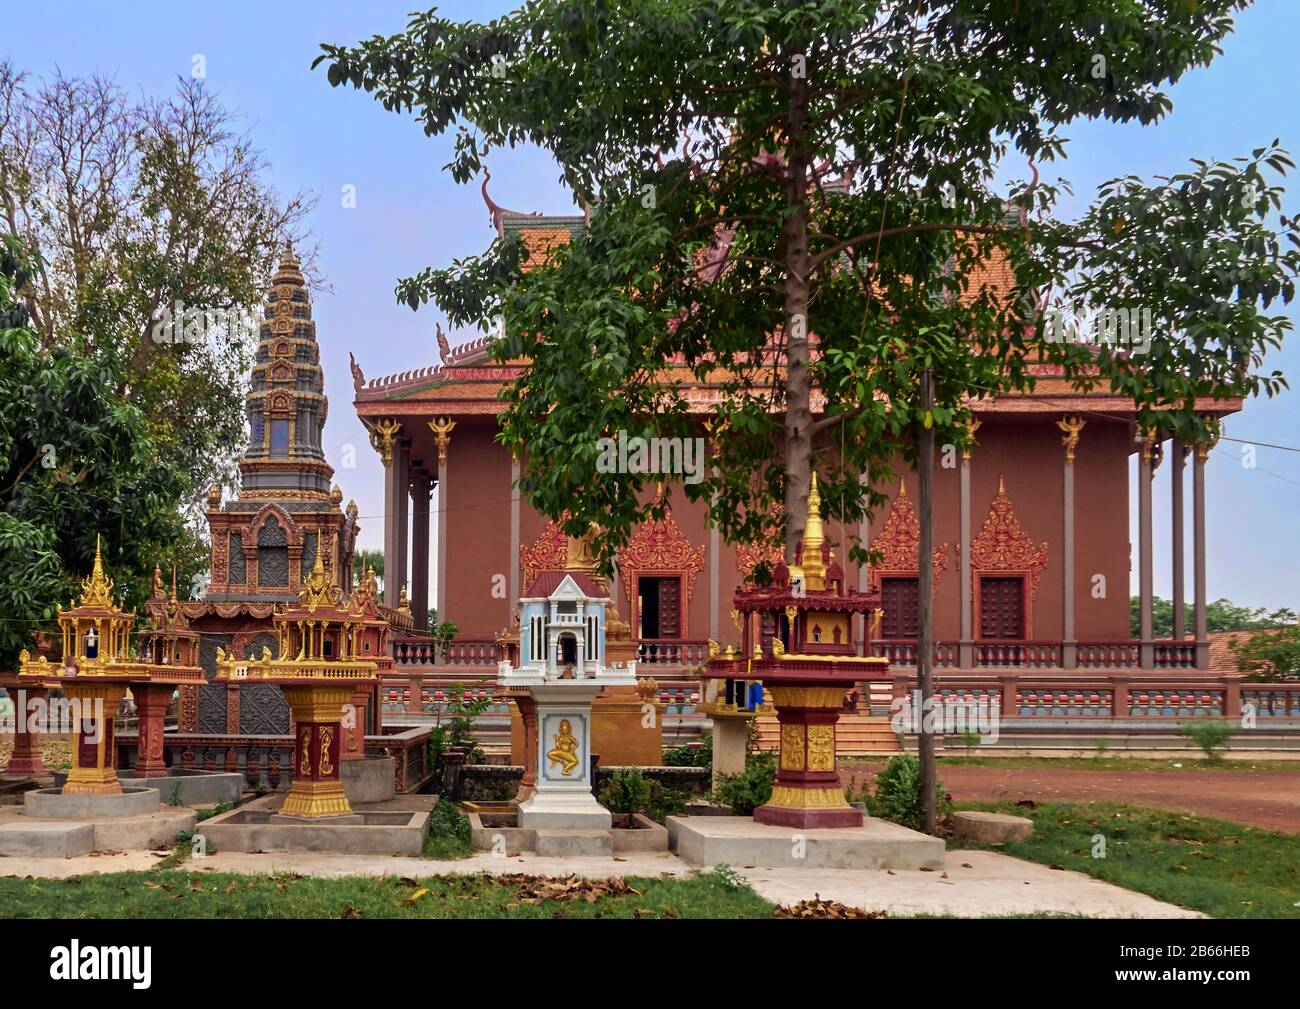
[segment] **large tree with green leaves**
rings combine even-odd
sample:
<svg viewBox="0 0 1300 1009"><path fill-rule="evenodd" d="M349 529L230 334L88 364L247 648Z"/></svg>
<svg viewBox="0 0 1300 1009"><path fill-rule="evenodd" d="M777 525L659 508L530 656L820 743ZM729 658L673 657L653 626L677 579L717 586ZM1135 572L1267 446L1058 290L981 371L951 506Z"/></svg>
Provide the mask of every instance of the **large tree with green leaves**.
<svg viewBox="0 0 1300 1009"><path fill-rule="evenodd" d="M34 274L30 259L16 238L0 239L0 615L0 670L11 668L19 650L32 647L35 630L54 628L55 608L77 598L77 576L90 573L98 533L102 533L105 565L127 607L139 607L149 590L148 574L157 563L177 560L183 584L202 567L192 531L187 529L177 504L186 485L186 475L160 453L142 408L117 397L122 360L68 334L58 345L44 350L16 293Z"/></svg>
<svg viewBox="0 0 1300 1009"><path fill-rule="evenodd" d="M1294 297L1296 224L1280 216L1278 177L1293 165L1274 142L1230 163L1197 163L1171 178L1116 177L1076 222L1054 216L1057 188L1026 181L998 193L994 173L1004 156L1042 162L1063 157L1066 125L1083 117L1155 124L1171 107L1163 87L1215 56L1244 0L830 0L787 4L761 0L539 0L488 24L444 20L434 11L413 16L403 34L323 49L330 84L367 89L390 111L414 114L428 135L456 131L452 176L467 183L493 149L528 142L550 150L577 201L591 209L586 231L542 262L527 262L517 240L498 240L482 255L399 282L397 296L414 307L432 298L456 324L504 325L492 349L500 361L525 355L532 366L510 391L501 437L524 461L522 490L547 515L569 514L569 533L600 524L599 554L607 560L642 516L643 473L596 475L602 436L698 434L672 359L721 386L714 410L712 468L685 495L711 502L710 518L732 542L783 537L788 557L803 532L811 468L820 470L828 511L851 523L873 505L899 458L913 458L920 428L962 445L971 398L1032 387L1034 359L1057 364L1076 385L1131 396L1140 425L1196 443L1214 435L1195 399L1275 392L1283 378L1260 367L1290 323L1269 309ZM1040 314L1073 301L1151 319L1148 346L1049 339ZM989 263L1006 263L1014 278L1011 293L980 281ZM934 409L916 409L922 374L934 375Z"/></svg>

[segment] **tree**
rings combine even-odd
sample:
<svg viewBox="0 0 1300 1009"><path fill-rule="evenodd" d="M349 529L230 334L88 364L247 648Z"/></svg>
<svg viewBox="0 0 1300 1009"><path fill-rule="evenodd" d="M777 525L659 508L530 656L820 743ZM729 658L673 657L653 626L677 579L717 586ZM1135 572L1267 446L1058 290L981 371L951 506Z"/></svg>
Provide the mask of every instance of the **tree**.
<svg viewBox="0 0 1300 1009"><path fill-rule="evenodd" d="M230 482L245 434L244 391L265 287L284 239L298 237L310 202L300 194L283 201L264 180L265 164L233 118L198 80L181 79L170 98L135 101L108 79L54 76L35 83L9 63L0 62L0 234L18 238L32 251L31 276L18 292L40 350L81 346L103 358L115 377L115 393L142 410L155 453L185 480L175 495L197 528L202 526L204 492L215 482ZM58 442L56 427L45 440Z"/></svg>
<svg viewBox="0 0 1300 1009"><path fill-rule="evenodd" d="M1291 608L1283 607L1269 611L1266 607L1253 608L1237 605L1226 599L1222 598L1207 603L1206 610L1207 631L1211 632L1273 628L1297 622L1297 615ZM1157 640L1172 637L1173 603L1169 600L1157 597L1153 601L1153 635ZM1135 638L1140 634L1140 597L1133 595L1130 599L1131 633ZM1192 604L1184 604L1184 626L1190 630L1194 629L1194 610Z"/></svg>
<svg viewBox="0 0 1300 1009"><path fill-rule="evenodd" d="M531 368L510 388L500 438L523 462L521 487L533 505L576 535L598 522L597 559L606 564L643 516L645 473L599 473L602 437L698 435L682 380L707 379L719 387L705 478L682 486L731 542L783 539L788 560L803 532L810 472L816 460L828 513L851 524L876 505L898 459L913 460L920 429L961 447L971 398L1032 388L1034 360L1056 364L1079 389L1102 388L1133 399L1140 427L1195 443L1213 436L1213 422L1195 412L1195 398L1275 393L1284 379L1258 367L1291 324L1268 308L1294 298L1296 224L1281 216L1276 178L1293 166L1274 141L1233 162L1199 163L1168 179L1112 179L1078 222L1053 218L1057 188L1033 182L994 192L993 171L1012 148L1033 162L1064 156L1063 126L1080 117L1156 123L1171 107L1162 86L1214 58L1244 0L1209 0L1164 6L1116 1L830 0L796 6L749 0L540 0L486 25L413 14L404 34L322 47L330 84L365 88L390 111L413 113L429 136L457 130L451 175L467 183L493 149L528 141L553 153L563 181L589 211L589 226L566 245L529 260L517 240L499 239L482 255L400 281L396 294L413 308L433 299L455 324L503 325L491 348L499 361L527 356ZM1149 346L1063 339L1062 309L1071 302L1098 303L1105 319L1142 317ZM1011 298L979 279L988 264L1006 264L1015 280ZM918 411L920 375L934 374L934 407Z"/></svg>
<svg viewBox="0 0 1300 1009"><path fill-rule="evenodd" d="M375 576L378 586L382 589L384 574L384 556L381 550L358 549L354 554L353 561L353 584L360 584L368 567Z"/></svg>
<svg viewBox="0 0 1300 1009"><path fill-rule="evenodd" d="M149 575L157 563L176 558L183 579L197 574L195 543L176 506L187 479L159 450L141 408L116 396L122 362L118 356L68 335L65 342L46 349L27 325L27 311L14 294L34 275L31 261L15 238L0 239L0 613L0 669L11 668L21 648L31 648L33 631L53 628L54 611L79 595L78 577L90 574L98 532L103 534L104 563L127 607L138 607L149 593Z"/></svg>
<svg viewBox="0 0 1300 1009"><path fill-rule="evenodd" d="M1270 682L1300 680L1300 627L1294 625L1257 631L1243 640L1233 639L1228 645L1236 655L1238 669L1248 674L1252 680Z"/></svg>

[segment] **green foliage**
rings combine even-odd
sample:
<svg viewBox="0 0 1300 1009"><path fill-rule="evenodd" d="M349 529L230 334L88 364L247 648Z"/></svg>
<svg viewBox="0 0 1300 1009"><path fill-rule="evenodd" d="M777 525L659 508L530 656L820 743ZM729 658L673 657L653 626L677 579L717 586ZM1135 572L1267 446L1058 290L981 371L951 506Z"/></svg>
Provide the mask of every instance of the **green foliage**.
<svg viewBox="0 0 1300 1009"><path fill-rule="evenodd" d="M888 820L913 829L921 829L924 819L920 777L920 765L917 756L909 753L890 758L877 776L875 794L864 794L860 797L865 803L870 815ZM935 780L936 806L940 820L951 811L951 803L944 792L941 781Z"/></svg>
<svg viewBox="0 0 1300 1009"><path fill-rule="evenodd" d="M683 792L664 786L661 782L647 777L639 767L624 767L615 771L609 783L598 797L599 802L615 814L643 813L661 824L667 816L678 814L684 809L687 797Z"/></svg>
<svg viewBox="0 0 1300 1009"><path fill-rule="evenodd" d="M1207 631L1212 632L1274 628L1295 623L1297 619L1295 611L1284 606L1270 611L1263 607L1254 608L1237 605L1226 599L1221 598L1208 603L1206 607ZM1153 602L1153 638L1166 639L1173 636L1173 605L1170 600L1154 597ZM1130 596L1130 631L1135 638L1140 635L1140 596ZM1184 626L1189 636L1195 629L1193 604L1185 603L1184 608Z"/></svg>
<svg viewBox="0 0 1300 1009"><path fill-rule="evenodd" d="M223 814L230 811L234 808L234 803L224 799L218 801L212 808L199 811L196 818L201 822Z"/></svg>
<svg viewBox="0 0 1300 1009"><path fill-rule="evenodd" d="M736 815L750 816L756 808L770 801L777 770L777 759L774 753L759 752L751 755L747 761L744 771L737 775L723 775L709 798L713 803L731 808Z"/></svg>
<svg viewBox="0 0 1300 1009"><path fill-rule="evenodd" d="M773 4L766 0L537 0L485 25L414 13L404 34L374 36L353 47L322 45L329 84L367 90L388 110L412 114L429 137L455 131L452 178L467 184L494 150L529 141L551 152L575 198L591 207L589 226L543 259L528 260L518 237L501 237L484 254L399 281L396 297L413 308L433 300L456 326L502 321L494 359L529 358L531 368L508 392L500 439L524 462L520 486L530 503L576 536L597 523L596 556L607 565L645 515L645 488L662 474L602 472L602 438L697 436L700 429L686 390L706 376L718 383L710 454L699 482L678 485L730 542L794 542L802 532L811 459L823 440L836 448L817 457L826 512L849 524L880 505L899 459L912 460L919 430L964 447L971 399L1033 389L1028 362L1040 354L1078 390L1101 389L1131 401L1140 426L1196 444L1216 433L1198 400L1279 392L1285 381L1261 362L1293 324L1273 307L1292 302L1300 260L1296 223L1282 214L1280 180L1294 165L1274 141L1230 162L1195 162L1184 172L1147 181L1125 175L1102 185L1092 206L1071 222L1052 215L1061 186L1022 182L998 192L994 177L1010 151L1039 163L1065 157L1068 123L1103 116L1120 123L1156 124L1172 107L1164 86L1216 57L1242 0L1202 0L1195 4L1108 3L1104 17L1081 17L1077 0L995 5L926 0ZM1151 313L1149 348L1048 341L1037 299ZM1016 279L1008 300L978 281L990 258L1005 259ZM922 372L935 377L935 408L922 417L917 409ZM813 415L814 390L826 400L823 417Z"/></svg>
<svg viewBox="0 0 1300 1009"><path fill-rule="evenodd" d="M467 763L482 763L486 755L476 744L473 734L476 719L492 704L491 694L483 696L471 695L462 684L454 684L449 688L447 702L436 711L434 727L431 732L428 747L429 762L434 774L434 786L441 789L445 754L454 747L467 751Z"/></svg>
<svg viewBox="0 0 1300 1009"><path fill-rule="evenodd" d="M443 621L443 622L430 625L430 634L437 643L439 653L445 656L448 648L460 630L453 621ZM430 615L431 622L436 618L436 611L431 610Z"/></svg>
<svg viewBox="0 0 1300 1009"><path fill-rule="evenodd" d="M1300 679L1300 627L1293 625L1273 630L1260 631L1243 640L1233 639L1229 646L1236 655L1238 669L1248 674L1251 680L1266 682L1280 682Z"/></svg>
<svg viewBox="0 0 1300 1009"><path fill-rule="evenodd" d="M713 757L713 739L711 731L706 730L701 733L698 745L683 745L664 749L662 759L665 766L711 768Z"/></svg>
<svg viewBox="0 0 1300 1009"><path fill-rule="evenodd" d="M169 805L178 807L183 805L182 794L182 782L176 781L172 788L167 802Z"/></svg>
<svg viewBox="0 0 1300 1009"><path fill-rule="evenodd" d="M1180 727L1180 732L1194 741L1204 752L1208 760L1216 762L1219 758L1219 750L1223 749L1231 738L1237 732L1237 728L1227 721L1207 719L1197 719L1183 723Z"/></svg>
<svg viewBox="0 0 1300 1009"><path fill-rule="evenodd" d="M740 889L748 886L748 882L744 876L726 863L721 863L713 867L713 876L728 889Z"/></svg>
<svg viewBox="0 0 1300 1009"><path fill-rule="evenodd" d="M651 784L639 767L624 767L615 771L609 783L599 797L601 803L613 813L628 814L648 811L651 799Z"/></svg>
<svg viewBox="0 0 1300 1009"><path fill-rule="evenodd" d="M431 812L429 832L423 851L424 857L442 859L457 859L469 857L473 852L470 823L457 804L441 797Z"/></svg>

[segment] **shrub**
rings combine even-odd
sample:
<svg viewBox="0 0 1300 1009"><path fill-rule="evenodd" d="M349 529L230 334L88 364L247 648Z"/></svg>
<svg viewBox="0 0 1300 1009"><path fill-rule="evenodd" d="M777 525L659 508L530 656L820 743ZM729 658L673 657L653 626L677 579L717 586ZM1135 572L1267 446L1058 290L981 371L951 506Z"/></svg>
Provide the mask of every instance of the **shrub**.
<svg viewBox="0 0 1300 1009"><path fill-rule="evenodd" d="M712 733L707 731L701 734L699 745L684 745L664 749L663 758L664 766L712 768L713 746Z"/></svg>
<svg viewBox="0 0 1300 1009"><path fill-rule="evenodd" d="M617 815L644 812L649 808L652 796L651 782L647 780L639 767L625 767L615 771L610 782L603 791L600 797L601 804Z"/></svg>
<svg viewBox="0 0 1300 1009"><path fill-rule="evenodd" d="M1213 761L1219 759L1218 750L1225 748L1228 741L1237 731L1228 721L1214 720L1197 720L1185 723L1180 727L1180 732L1193 740L1204 752L1208 760Z"/></svg>
<svg viewBox="0 0 1300 1009"><path fill-rule="evenodd" d="M738 815L751 816L753 811L770 800L777 770L776 757L773 753L756 753L750 757L743 772L738 775L724 775L710 797L713 802L730 808Z"/></svg>
<svg viewBox="0 0 1300 1009"><path fill-rule="evenodd" d="M862 799L871 815L914 829L920 829L923 823L923 808L920 784L920 766L918 757L913 754L904 754L890 759L876 777L876 790L874 794L863 794ZM942 783L936 780L936 806L940 819L950 813L951 805L944 793Z"/></svg>
<svg viewBox="0 0 1300 1009"><path fill-rule="evenodd" d="M423 851L424 857L446 859L464 858L472 854L471 827L468 818L462 814L457 804L441 797L431 811L429 831Z"/></svg>

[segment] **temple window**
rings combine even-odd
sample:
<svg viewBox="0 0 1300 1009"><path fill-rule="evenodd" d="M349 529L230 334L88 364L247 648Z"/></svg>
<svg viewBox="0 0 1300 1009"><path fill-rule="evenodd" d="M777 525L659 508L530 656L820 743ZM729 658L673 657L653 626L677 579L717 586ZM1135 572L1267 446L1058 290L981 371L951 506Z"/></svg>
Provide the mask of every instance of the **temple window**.
<svg viewBox="0 0 1300 1009"><path fill-rule="evenodd" d="M270 431L271 435L270 444L270 452L272 456L283 457L289 455L290 435L290 422L286 419L272 419Z"/></svg>
<svg viewBox="0 0 1300 1009"><path fill-rule="evenodd" d="M979 580L980 589L979 610L980 638L986 640L1023 640L1025 636L1024 576L981 576Z"/></svg>
<svg viewBox="0 0 1300 1009"><path fill-rule="evenodd" d="M273 514L267 519L258 536L258 582L260 587L288 587L288 544L286 532Z"/></svg>

